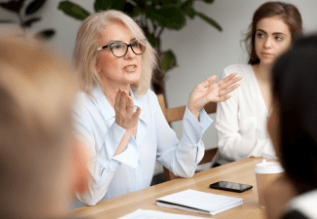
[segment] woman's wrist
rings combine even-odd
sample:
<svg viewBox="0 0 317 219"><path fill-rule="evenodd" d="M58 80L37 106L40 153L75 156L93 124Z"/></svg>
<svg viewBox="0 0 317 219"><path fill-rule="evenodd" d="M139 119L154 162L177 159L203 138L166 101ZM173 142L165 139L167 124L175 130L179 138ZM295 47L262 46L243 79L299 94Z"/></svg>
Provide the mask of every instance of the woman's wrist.
<svg viewBox="0 0 317 219"><path fill-rule="evenodd" d="M189 111L193 114L196 119L198 120L199 116L200 110L199 111L191 109L188 107Z"/></svg>

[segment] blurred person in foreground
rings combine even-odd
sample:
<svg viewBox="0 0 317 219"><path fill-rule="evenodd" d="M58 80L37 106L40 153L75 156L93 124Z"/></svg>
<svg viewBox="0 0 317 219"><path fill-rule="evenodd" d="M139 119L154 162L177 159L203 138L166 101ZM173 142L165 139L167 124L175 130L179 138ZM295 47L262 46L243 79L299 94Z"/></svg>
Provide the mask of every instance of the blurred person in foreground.
<svg viewBox="0 0 317 219"><path fill-rule="evenodd" d="M278 157L280 158L285 171L285 176L274 182L268 190L266 196L267 218L300 219L317 218L317 88L316 84L317 80L317 36L310 36L297 41L292 49L278 60L273 71L273 110L268 121L268 130Z"/></svg>
<svg viewBox="0 0 317 219"><path fill-rule="evenodd" d="M84 191L87 186L87 171L86 164L89 158L84 149L72 136L72 106L78 83L74 76L73 70L66 62L46 48L42 43L16 34L4 37L1 33L0 40L0 160L0 218L63 218L67 213L69 203L75 195L75 191Z"/></svg>
<svg viewBox="0 0 317 219"><path fill-rule="evenodd" d="M78 97L78 107L75 111L77 138L85 144L92 155L89 165L90 176L89 189L86 193L78 193L77 197L85 204L94 205L102 200L114 197L148 187L152 179L156 160L173 172L176 176L187 177L193 176L197 165L203 157L205 149L201 137L212 121L203 108L209 101L218 102L228 100L230 92L237 88L240 84L233 84L241 79L233 74L215 84L216 76L212 76L194 88L189 97L183 121L183 133L182 140L178 140L176 134L168 124L161 109L155 93L149 89L153 70L156 66L156 56L155 51L146 39L142 30L130 17L119 11L110 10L92 14L83 22L78 30L74 55L75 59L75 64L82 80L82 92Z"/></svg>

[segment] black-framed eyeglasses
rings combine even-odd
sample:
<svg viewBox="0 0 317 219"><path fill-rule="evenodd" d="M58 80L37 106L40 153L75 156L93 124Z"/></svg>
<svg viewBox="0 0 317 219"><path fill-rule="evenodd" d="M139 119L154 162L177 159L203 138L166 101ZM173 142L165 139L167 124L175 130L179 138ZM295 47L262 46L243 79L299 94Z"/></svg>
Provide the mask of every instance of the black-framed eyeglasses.
<svg viewBox="0 0 317 219"><path fill-rule="evenodd" d="M112 53L115 57L122 57L126 55L129 47L131 47L132 50L134 54L139 55L143 54L146 48L147 47L138 40L136 40L129 44L128 44L121 42L114 42L110 43L107 45L98 48L97 51L101 51L106 48L109 47Z"/></svg>

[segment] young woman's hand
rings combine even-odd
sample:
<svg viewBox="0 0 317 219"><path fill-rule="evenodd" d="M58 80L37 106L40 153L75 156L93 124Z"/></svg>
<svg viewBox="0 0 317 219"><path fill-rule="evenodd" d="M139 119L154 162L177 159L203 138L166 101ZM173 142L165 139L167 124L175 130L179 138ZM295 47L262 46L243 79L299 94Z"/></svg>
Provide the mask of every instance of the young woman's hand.
<svg viewBox="0 0 317 219"><path fill-rule="evenodd" d="M212 102L221 102L226 100L230 98L230 97L229 93L236 89L241 84L234 84L242 79L242 77L234 77L238 74L237 73L233 73L216 83L212 83L216 80L217 76L215 75L210 77L200 84L199 84L194 88L189 97L188 107L189 109L198 120L199 112L203 106L204 107L207 103Z"/></svg>
<svg viewBox="0 0 317 219"><path fill-rule="evenodd" d="M115 120L117 124L128 131L132 131L137 125L139 116L141 112L141 108L137 108L137 110L134 110L134 105L132 97L128 95L126 91L123 91L119 89L116 94L114 106L115 114Z"/></svg>

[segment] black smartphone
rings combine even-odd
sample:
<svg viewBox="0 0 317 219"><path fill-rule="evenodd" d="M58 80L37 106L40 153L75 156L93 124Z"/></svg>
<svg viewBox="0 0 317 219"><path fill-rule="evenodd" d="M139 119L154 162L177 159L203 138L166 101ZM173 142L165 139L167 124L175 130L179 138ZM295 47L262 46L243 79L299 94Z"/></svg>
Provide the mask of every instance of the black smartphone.
<svg viewBox="0 0 317 219"><path fill-rule="evenodd" d="M251 185L242 184L238 183L223 181L219 181L215 183L209 185L210 188L215 189L223 190L228 191L236 192L240 193L248 190L253 188L253 186Z"/></svg>

